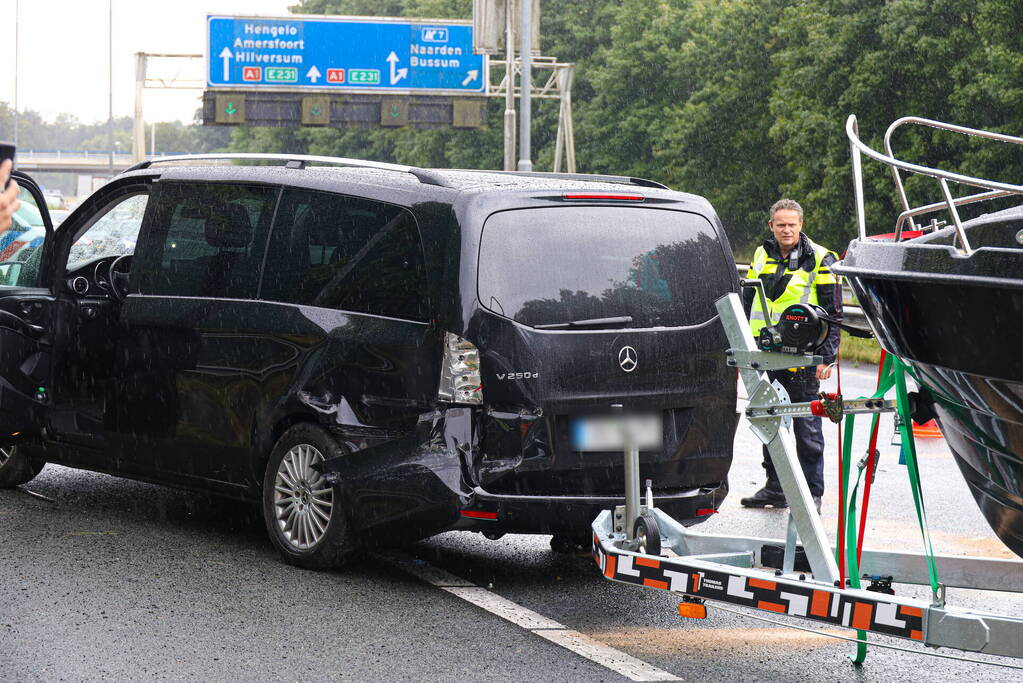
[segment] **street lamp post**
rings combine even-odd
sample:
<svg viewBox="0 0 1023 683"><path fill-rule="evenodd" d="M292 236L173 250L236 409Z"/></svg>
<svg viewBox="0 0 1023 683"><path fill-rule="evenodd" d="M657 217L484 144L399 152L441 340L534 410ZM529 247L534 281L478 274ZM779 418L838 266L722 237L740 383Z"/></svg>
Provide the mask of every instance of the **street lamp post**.
<svg viewBox="0 0 1023 683"><path fill-rule="evenodd" d="M114 174L114 159L113 155L114 137L112 113L113 109L112 100L112 74L113 70L112 65L112 4L113 0L108 0L108 119L109 155L109 173L112 178Z"/></svg>

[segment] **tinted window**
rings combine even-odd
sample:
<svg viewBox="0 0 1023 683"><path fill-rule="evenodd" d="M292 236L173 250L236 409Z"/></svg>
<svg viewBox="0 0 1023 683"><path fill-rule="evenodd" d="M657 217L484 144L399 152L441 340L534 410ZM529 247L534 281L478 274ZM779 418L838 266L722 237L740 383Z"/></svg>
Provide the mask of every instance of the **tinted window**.
<svg viewBox="0 0 1023 683"><path fill-rule="evenodd" d="M635 207L564 207L500 212L489 217L483 230L479 260L478 293L484 307L528 325L549 325L572 321L631 316L629 327L678 326L703 322L715 315L714 300L732 289L735 275L734 264L728 263L711 224L702 216L684 212Z"/></svg>
<svg viewBox="0 0 1023 683"><path fill-rule="evenodd" d="M424 266L418 232L410 212L392 205L322 192L285 190L271 237L261 295L265 299L426 321L427 313Z"/></svg>
<svg viewBox="0 0 1023 683"><path fill-rule="evenodd" d="M217 184L167 182L158 184L152 200L155 208L142 231L133 272L137 273L138 291L144 294L237 298L255 298L265 249L265 240L279 191L271 187Z"/></svg>

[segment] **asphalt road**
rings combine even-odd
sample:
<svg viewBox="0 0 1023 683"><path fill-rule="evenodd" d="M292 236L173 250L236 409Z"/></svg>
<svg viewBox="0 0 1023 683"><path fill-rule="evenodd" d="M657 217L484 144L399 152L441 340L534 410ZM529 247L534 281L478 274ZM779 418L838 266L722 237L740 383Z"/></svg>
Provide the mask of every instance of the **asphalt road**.
<svg viewBox="0 0 1023 683"><path fill-rule="evenodd" d="M368 558L347 571L317 573L291 568L277 560L255 511L244 505L98 474L49 466L26 488L54 499L51 503L18 490L0 491L0 681L155 680L499 680L625 680L619 673L550 641L543 633L503 619L408 573L404 568L441 569L484 590L468 589L478 595L494 594L679 679L803 681L807 680L908 681L960 679L1019 680L1022 672L919 655L872 648L865 665L857 669L847 660L853 645L711 608L708 620L680 620L673 594L609 583L599 575L590 557L552 554L547 537L511 535L492 542L472 533L452 532L416 544L397 556ZM925 493L937 552L1011 557L984 522L942 440L920 441ZM882 457L867 531L867 546L921 549L904 467L898 466L890 419L882 427ZM782 536L785 512L741 509L737 500L761 486L759 441L740 423L731 478L733 494L703 529L725 533ZM949 602L1023 615L1023 599L1007 594L949 590ZM835 518L834 427L828 426L828 486L822 511L831 534ZM842 380L846 396L867 393L874 381L869 370L847 370ZM855 447L857 458L865 449L866 418ZM899 587L901 593L925 594L920 587ZM881 641L905 647L906 641Z"/></svg>

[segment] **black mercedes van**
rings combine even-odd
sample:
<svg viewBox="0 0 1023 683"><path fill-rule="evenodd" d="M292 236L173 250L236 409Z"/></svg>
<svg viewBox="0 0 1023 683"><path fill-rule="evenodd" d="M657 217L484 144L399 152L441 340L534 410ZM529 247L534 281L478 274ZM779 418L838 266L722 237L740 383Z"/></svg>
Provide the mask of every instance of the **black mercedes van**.
<svg viewBox="0 0 1023 683"><path fill-rule="evenodd" d="M453 529L554 534L556 539L586 538L597 511L623 503L622 432L611 419L613 403L624 407L640 436L641 478L651 480L657 506L688 524L715 512L726 493L736 419L736 373L723 362L726 342L712 302L739 287L732 254L716 214L706 199L625 177L433 170L332 158L236 155L223 157L182 157L134 166L90 197L54 231L35 183L20 173L28 211L39 211L43 237L12 250L0 273L0 485L14 486L34 477L49 462L260 502L271 539L286 561L308 567L339 565L362 543L410 540Z"/></svg>

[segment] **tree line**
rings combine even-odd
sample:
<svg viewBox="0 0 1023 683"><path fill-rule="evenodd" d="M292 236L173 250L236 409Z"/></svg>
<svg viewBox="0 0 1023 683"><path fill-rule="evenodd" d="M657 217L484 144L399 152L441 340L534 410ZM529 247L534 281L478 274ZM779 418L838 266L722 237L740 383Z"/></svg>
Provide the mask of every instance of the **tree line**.
<svg viewBox="0 0 1023 683"><path fill-rule="evenodd" d="M766 209L782 195L799 200L806 210L806 230L815 239L839 250L855 235L849 146L843 129L849 113L857 115L862 139L878 150L887 125L900 116L915 115L1013 134L1023 134L1023 4L1008 0L543 0L541 8L541 53L578 64L573 93L578 171L644 176L709 198L722 218L738 255L748 257L765 234ZM482 130L236 129L232 141L233 149L334 154L433 166L501 168L503 101L490 102L488 127ZM1020 149L920 127L908 127L896 135L896 153L907 160L1010 181L1021 177L1023 158ZM471 16L471 0L302 0L292 9L298 13L463 18ZM865 166L869 231L890 232L899 209L889 172L872 161ZM551 168L558 103L534 101L534 168ZM938 184L920 176L908 180L909 199L917 204L940 200Z"/></svg>
<svg viewBox="0 0 1023 683"><path fill-rule="evenodd" d="M840 251L855 233L849 146L843 130L847 116L855 113L864 141L879 150L887 124L901 116L915 115L1018 135L1023 132L1023 3L1005 0L541 0L541 53L577 64L573 95L578 171L640 176L707 197L718 210L738 257L747 259L766 232L767 208L781 196L797 199L806 209L806 230L814 239ZM285 152L344 156L434 167L501 168L504 98L491 99L486 128L466 130L267 128L224 128L159 124L157 150L199 152L227 147L236 151ZM1009 182L1023 176L1021 149L914 126L899 132L894 143L900 158ZM465 19L471 16L472 0L298 0L294 13ZM19 131L23 147L108 148L105 124L86 125L69 116L50 125L23 111ZM899 208L888 171L871 162L865 166L869 231L890 232ZM551 169L558 111L557 101L534 101L534 168ZM906 187L914 204L939 201L941 192L932 180L913 176ZM130 119L115 119L115 135L124 150L130 149ZM0 102L0 136L10 137L10 109Z"/></svg>

